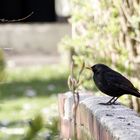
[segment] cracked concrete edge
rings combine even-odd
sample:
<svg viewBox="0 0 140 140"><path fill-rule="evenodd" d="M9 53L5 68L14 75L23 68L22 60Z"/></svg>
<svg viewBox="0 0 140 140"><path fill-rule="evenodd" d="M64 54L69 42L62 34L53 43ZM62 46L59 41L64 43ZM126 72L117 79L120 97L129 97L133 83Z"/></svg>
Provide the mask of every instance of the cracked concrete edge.
<svg viewBox="0 0 140 140"><path fill-rule="evenodd" d="M73 115L72 113L73 103L73 95L71 91L67 92L66 91L65 96L64 111L64 118L69 120L72 119ZM87 94L83 93L85 94L81 93L79 94L80 96L79 95L80 99L79 100L81 101L87 98L91 97L91 95Z"/></svg>
<svg viewBox="0 0 140 140"><path fill-rule="evenodd" d="M97 97L93 96L95 97L90 97L85 99L80 102L80 105L84 105L85 106L87 110L89 110L98 121L103 128L110 134L113 140L140 140L140 118L136 112L122 105L101 105L98 103L104 102L106 102L111 98L107 97Z"/></svg>

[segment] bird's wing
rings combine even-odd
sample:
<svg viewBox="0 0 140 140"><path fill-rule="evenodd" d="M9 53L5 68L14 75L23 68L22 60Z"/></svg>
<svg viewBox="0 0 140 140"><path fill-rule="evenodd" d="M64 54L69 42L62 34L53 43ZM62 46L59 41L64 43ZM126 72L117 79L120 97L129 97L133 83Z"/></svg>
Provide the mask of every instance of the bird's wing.
<svg viewBox="0 0 140 140"><path fill-rule="evenodd" d="M108 73L107 71L104 75L106 81L108 85L112 86L112 89L113 87L118 88L122 90L131 92L138 91L129 80L119 73L114 71L109 71Z"/></svg>

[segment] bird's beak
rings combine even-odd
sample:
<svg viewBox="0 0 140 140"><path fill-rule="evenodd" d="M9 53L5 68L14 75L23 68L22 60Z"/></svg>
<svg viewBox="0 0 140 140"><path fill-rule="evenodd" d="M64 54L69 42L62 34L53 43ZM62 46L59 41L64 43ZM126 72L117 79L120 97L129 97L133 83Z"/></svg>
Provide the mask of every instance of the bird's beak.
<svg viewBox="0 0 140 140"><path fill-rule="evenodd" d="M87 69L92 70L91 67L84 67Z"/></svg>

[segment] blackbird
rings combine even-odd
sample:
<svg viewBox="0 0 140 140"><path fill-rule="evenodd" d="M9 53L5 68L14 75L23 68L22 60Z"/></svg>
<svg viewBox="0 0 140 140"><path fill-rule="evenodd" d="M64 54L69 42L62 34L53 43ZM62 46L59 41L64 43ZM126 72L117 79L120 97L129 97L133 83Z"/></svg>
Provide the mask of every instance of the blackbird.
<svg viewBox="0 0 140 140"><path fill-rule="evenodd" d="M106 103L102 103L100 104L112 105L110 104L115 104L115 101L121 96L125 94L129 94L133 95L137 97L140 97L140 93L139 93L137 88L135 88L131 82L129 80L119 73L113 70L107 66L103 64L96 64L91 67L86 67L91 70L92 70L93 74L93 79L95 83L95 84L99 90L106 94L110 96L112 96L111 100L110 100Z"/></svg>

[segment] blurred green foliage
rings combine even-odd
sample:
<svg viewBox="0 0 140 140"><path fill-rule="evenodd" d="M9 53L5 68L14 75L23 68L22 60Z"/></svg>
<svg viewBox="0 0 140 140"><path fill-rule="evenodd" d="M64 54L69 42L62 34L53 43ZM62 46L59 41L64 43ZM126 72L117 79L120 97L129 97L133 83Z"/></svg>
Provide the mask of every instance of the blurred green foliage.
<svg viewBox="0 0 140 140"><path fill-rule="evenodd" d="M95 0L81 0L83 1L77 0L72 0L73 4L72 16L70 20L70 22L72 25L72 37L66 37L61 41L60 46L61 47L65 49L73 50L74 51L73 60L76 64L79 64L81 59L85 61L87 65L92 65L96 63L105 63L109 65L113 65L115 68L128 74L130 74L130 63L128 57L128 50L122 46L118 43L119 33L121 29L119 21L119 11L117 7L119 3L119 1L113 4L113 0L106 1L104 0L99 1Z"/></svg>
<svg viewBox="0 0 140 140"><path fill-rule="evenodd" d="M54 66L33 67L15 68L11 69L7 68L6 71L6 77L5 82L0 84L0 109L1 113L0 118L0 139L5 140L20 140L27 137L34 140L46 139L57 140L58 138L58 122L57 99L57 93L63 93L68 90L67 84L68 70L66 66L60 65L52 65ZM30 121L30 126L29 124Z"/></svg>
<svg viewBox="0 0 140 140"><path fill-rule="evenodd" d="M58 116L53 115L48 116L44 116L46 118L43 118L43 115L40 111L40 113L38 112L34 117L33 119L29 121L29 127L27 129L24 137L23 140L38 140L44 138L42 139L52 140L56 140L59 138L58 121L59 123L58 119Z"/></svg>
<svg viewBox="0 0 140 140"><path fill-rule="evenodd" d="M58 140L59 138L59 122L58 117L52 117L50 122L48 122L46 123L46 127L48 130L50 135L50 139L53 140Z"/></svg>
<svg viewBox="0 0 140 140"><path fill-rule="evenodd" d="M35 136L36 138L36 134L43 128L43 119L41 115L41 113L37 114L34 118L35 119L32 119L29 123L29 127L26 133L26 135L23 140L32 140Z"/></svg>
<svg viewBox="0 0 140 140"><path fill-rule="evenodd" d="M87 66L91 66L97 63L104 63L121 72L129 77L134 82L137 87L140 87L136 82L135 78L139 80L140 79L139 68L139 64L137 62L140 52L139 46L140 42L140 18L140 14L139 9L140 5L139 1L135 0L126 1L116 0L76 0L72 0L72 10L71 17L69 21L72 27L72 36L67 36L63 38L59 45L59 47L63 50L72 52L71 57L75 64L75 66L80 67L81 61L85 61ZM89 76L86 71L83 77L86 79L88 79ZM83 85L89 89L89 84L87 84L87 80ZM130 105L132 109L135 106ZM132 105L132 101L130 97L131 103Z"/></svg>
<svg viewBox="0 0 140 140"><path fill-rule="evenodd" d="M5 70L6 63L5 62L4 54L2 49L0 49L0 81L3 81L4 80L6 75Z"/></svg>

